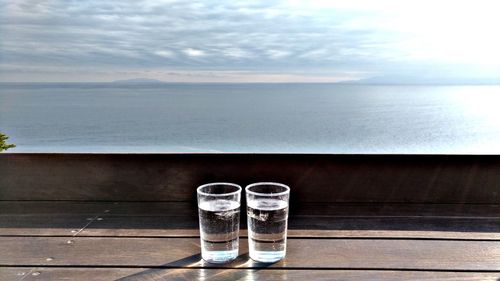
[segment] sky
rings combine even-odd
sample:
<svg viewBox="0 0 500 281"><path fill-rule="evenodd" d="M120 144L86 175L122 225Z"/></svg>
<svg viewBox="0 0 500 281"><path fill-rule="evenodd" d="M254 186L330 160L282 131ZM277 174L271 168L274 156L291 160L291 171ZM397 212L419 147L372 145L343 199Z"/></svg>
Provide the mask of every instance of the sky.
<svg viewBox="0 0 500 281"><path fill-rule="evenodd" d="M491 79L500 80L500 39L498 35L500 2L495 0L454 1L450 0L424 0L406 1L396 0L264 1L179 1L173 0L127 1L77 0L73 1L51 0L0 0L0 82L100 82L138 78L156 79L169 82L336 82L381 77L390 81L401 79L456 81Z"/></svg>

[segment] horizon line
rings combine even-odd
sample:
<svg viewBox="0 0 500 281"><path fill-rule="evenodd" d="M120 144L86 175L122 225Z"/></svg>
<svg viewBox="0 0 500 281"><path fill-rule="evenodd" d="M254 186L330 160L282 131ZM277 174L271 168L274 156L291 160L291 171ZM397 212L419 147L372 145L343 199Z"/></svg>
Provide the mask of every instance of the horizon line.
<svg viewBox="0 0 500 281"><path fill-rule="evenodd" d="M301 82L302 81L292 82L287 81L279 82L281 81L271 82L261 82L257 81L251 82L222 82L218 81L214 82L210 82L206 81L202 82L183 82L163 81L160 80L156 81L132 82L124 81L0 81L0 84L104 84L125 85L129 86L134 85L150 85L173 84L330 84L353 85L479 85L500 85L500 82L460 82L456 83L450 82L377 82L364 82L361 80L342 81L334 82L329 81L327 82L311 82L307 81Z"/></svg>

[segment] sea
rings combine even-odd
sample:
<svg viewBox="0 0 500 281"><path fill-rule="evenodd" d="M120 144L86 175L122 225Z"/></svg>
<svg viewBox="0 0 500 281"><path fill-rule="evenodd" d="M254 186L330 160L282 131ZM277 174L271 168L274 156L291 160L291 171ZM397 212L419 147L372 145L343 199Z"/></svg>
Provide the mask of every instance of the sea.
<svg viewBox="0 0 500 281"><path fill-rule="evenodd" d="M299 83L279 84L196 84L157 83L147 84L93 83L0 83L0 131L10 136L9 142L18 146L8 152L144 153L216 153L237 152L260 153L309 153L458 154L500 154L500 85L372 85L348 84L303 84Z"/></svg>

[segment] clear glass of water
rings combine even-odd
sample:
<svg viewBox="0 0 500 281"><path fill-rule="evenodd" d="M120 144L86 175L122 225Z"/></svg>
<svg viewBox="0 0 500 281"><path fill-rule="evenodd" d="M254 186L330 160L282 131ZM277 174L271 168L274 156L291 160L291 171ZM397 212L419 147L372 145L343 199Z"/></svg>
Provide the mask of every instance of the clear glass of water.
<svg viewBox="0 0 500 281"><path fill-rule="evenodd" d="M238 256L239 240L240 202L242 189L240 185L229 183L210 183L198 187L197 192L199 217L202 259L210 263L224 263L233 260Z"/></svg>
<svg viewBox="0 0 500 281"><path fill-rule="evenodd" d="M250 258L259 262L275 262L284 258L286 253L286 247L287 225L290 188L284 184L268 182L262 182L249 185L245 188L246 193L249 251Z"/></svg>

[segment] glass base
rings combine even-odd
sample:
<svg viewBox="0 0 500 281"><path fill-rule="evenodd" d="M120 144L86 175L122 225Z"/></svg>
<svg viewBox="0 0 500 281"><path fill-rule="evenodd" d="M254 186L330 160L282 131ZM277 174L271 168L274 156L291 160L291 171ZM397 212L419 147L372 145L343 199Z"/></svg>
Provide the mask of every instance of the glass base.
<svg viewBox="0 0 500 281"><path fill-rule="evenodd" d="M226 251L202 251L202 259L207 262L210 263L218 263L218 264L222 263L226 263L231 261L237 258L238 254L238 249L234 250Z"/></svg>
<svg viewBox="0 0 500 281"><path fill-rule="evenodd" d="M286 253L285 251L250 251L249 255L251 259L258 262L267 263L271 263L276 262L284 258Z"/></svg>

